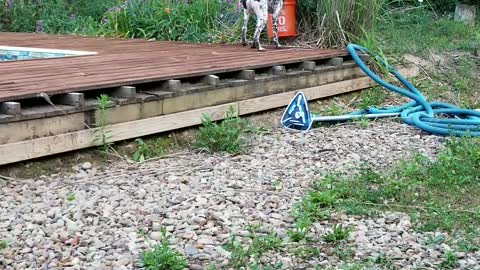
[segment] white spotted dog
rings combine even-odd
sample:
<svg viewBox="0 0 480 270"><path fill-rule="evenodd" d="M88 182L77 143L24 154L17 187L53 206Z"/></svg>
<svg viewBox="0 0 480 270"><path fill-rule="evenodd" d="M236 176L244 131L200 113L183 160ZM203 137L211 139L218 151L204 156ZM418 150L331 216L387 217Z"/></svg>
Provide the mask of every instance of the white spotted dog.
<svg viewBox="0 0 480 270"><path fill-rule="evenodd" d="M264 49L261 45L259 39L261 33L265 27L267 23L268 18L268 14L272 14L273 37L273 41L276 48L280 50L281 46L278 40L278 18L283 6L283 0L240 0L243 5L244 9L244 23L242 29L242 45L247 46L247 40L246 38L248 21L251 14L255 14L257 21L252 43L250 48L255 48L259 51L264 51Z"/></svg>

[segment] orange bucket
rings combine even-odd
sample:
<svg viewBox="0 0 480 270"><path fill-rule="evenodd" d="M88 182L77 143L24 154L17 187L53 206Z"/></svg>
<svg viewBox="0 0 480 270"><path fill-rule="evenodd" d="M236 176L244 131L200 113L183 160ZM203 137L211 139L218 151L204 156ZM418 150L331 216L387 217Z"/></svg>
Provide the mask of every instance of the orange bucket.
<svg viewBox="0 0 480 270"><path fill-rule="evenodd" d="M284 0L283 7L280 13L278 20L278 34L279 38L282 37L292 37L296 36L296 4L295 0ZM273 38L272 16L270 13L268 17L267 28L267 33L270 39Z"/></svg>

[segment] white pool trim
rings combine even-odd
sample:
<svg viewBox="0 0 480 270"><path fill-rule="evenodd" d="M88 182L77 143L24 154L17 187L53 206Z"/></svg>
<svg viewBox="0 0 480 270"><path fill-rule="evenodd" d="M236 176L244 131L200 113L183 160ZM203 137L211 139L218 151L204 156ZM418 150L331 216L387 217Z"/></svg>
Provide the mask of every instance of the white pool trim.
<svg viewBox="0 0 480 270"><path fill-rule="evenodd" d="M0 46L0 50L6 50L23 51L38 52L43 53L41 52L47 53L51 53L55 54L56 53L61 54L65 54L73 56L79 55L77 56L86 55L94 55L98 53L96 52L83 51L71 50L67 50L51 49L39 48L25 47L5 46Z"/></svg>

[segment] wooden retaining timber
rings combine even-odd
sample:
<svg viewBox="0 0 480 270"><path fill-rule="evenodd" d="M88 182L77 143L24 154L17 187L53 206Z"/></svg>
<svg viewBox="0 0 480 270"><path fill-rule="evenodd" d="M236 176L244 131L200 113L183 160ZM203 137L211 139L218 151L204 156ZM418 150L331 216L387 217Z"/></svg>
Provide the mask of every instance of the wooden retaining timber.
<svg viewBox="0 0 480 270"><path fill-rule="evenodd" d="M28 34L0 33L0 37L9 37L0 45L65 49L98 52L94 55L40 60L32 60L13 62L0 62L3 72L0 76L0 165L8 164L91 147L98 145L96 124L99 117L96 99L103 93L110 97L107 113L108 130L111 136L108 142L115 142L192 126L200 124L202 113L211 114L213 120L220 120L231 106L241 115L245 115L286 106L297 90L302 90L310 100L318 99L368 88L372 82L355 64L346 52L341 50L311 50L301 49L271 50L264 54L238 46L188 44L169 42L150 42L139 40L119 40L64 36L55 36ZM400 72L407 77L417 75L418 70L406 68Z"/></svg>
<svg viewBox="0 0 480 270"><path fill-rule="evenodd" d="M136 114L142 111L149 111L141 107L150 102L135 104L136 108L125 106L113 107L117 110L109 112L115 112L110 120L118 123L110 125L106 128L111 134L110 142L115 142L192 126L200 124L202 114L211 114L213 120L223 119L225 113L231 106L241 115L246 115L275 108L283 107L294 97L296 90L253 98L236 100L219 105L209 106L204 106L206 101L198 99L197 108L179 112L175 112L141 119L134 119ZM54 122L58 128L59 135L36 138L0 145L0 165L8 164L95 146L99 144L94 140L98 134L98 128L77 130L73 132L61 133L64 129L68 129L68 123L84 124L84 114L72 114L67 116L58 116ZM304 92L309 100L313 100L364 89L369 87L373 84L370 78L363 76L358 78L344 80L302 89L297 89ZM403 69L399 71L405 76L409 77L418 75L418 69ZM173 101L165 99L161 101L151 101L151 107L162 108L162 101L166 104ZM48 118L36 120L36 126L41 127ZM120 123L120 115L127 117ZM210 96L216 96L215 91L211 91ZM337 75L343 71L337 71Z"/></svg>

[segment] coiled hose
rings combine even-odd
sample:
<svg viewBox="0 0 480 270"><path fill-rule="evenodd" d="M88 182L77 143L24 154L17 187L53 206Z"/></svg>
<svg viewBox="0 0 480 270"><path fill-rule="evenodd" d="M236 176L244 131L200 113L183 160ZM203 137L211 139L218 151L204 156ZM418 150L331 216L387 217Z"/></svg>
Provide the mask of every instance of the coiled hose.
<svg viewBox="0 0 480 270"><path fill-rule="evenodd" d="M375 56L376 59L387 68L389 72L395 76L407 89L401 88L386 82L368 68L366 64L362 61L357 52L358 51L369 54L370 52L365 48L359 45L353 44L349 44L347 47L348 52L359 67L372 79L381 86L387 89L408 97L413 101L397 107L375 108L371 108L355 111L347 115L375 114L379 115L391 113L400 113L401 118L404 123L415 126L427 132L439 135L454 136L460 137L467 135L474 137L480 136L480 112L478 111L459 108L447 103L439 102L427 102L426 98L409 82L389 65L384 62L381 58ZM437 116L443 116L441 119Z"/></svg>

